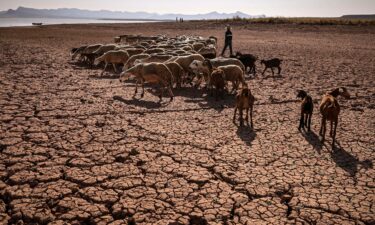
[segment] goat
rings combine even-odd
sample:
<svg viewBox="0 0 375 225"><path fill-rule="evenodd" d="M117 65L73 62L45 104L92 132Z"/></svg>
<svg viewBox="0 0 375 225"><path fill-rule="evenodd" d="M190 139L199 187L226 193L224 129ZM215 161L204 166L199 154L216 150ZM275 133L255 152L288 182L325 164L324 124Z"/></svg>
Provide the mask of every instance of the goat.
<svg viewBox="0 0 375 225"><path fill-rule="evenodd" d="M253 128L253 106L255 101L255 97L252 94L250 90L247 86L246 83L241 90L236 96L235 101L236 99L234 114L233 119L233 123L235 123L237 110L239 110L240 120L240 126L243 126L243 110L246 110L246 114L245 119L248 125L249 125L249 119L248 121L249 113L250 110L251 127Z"/></svg>
<svg viewBox="0 0 375 225"><path fill-rule="evenodd" d="M256 67L255 63L257 59L257 57L251 54L242 54L241 52L237 52L236 55L232 55L231 58L236 58L241 61L245 68L244 72L246 72L248 67L249 69L249 74L252 73L253 73L254 77L256 74Z"/></svg>
<svg viewBox="0 0 375 225"><path fill-rule="evenodd" d="M297 94L297 98L299 98L302 100L301 105L301 114L300 121L298 129L304 128L306 125L308 129L308 131L310 131L311 123L311 119L313 111L313 101L311 97L311 96L308 95L306 91L302 90L298 90Z"/></svg>
<svg viewBox="0 0 375 225"><path fill-rule="evenodd" d="M330 135L332 138L332 149L334 146L336 134L336 130L338 122L338 118L340 111L340 106L337 100L338 95L345 97L344 98L350 99L350 95L349 93L345 87L340 87L342 88L337 88L330 92L327 92L323 97L319 107L320 111L322 115L322 121L320 131L320 133L319 133L322 137L322 141L323 143L325 139L326 127L326 122L327 120L331 122L331 126ZM334 128L333 126L334 123Z"/></svg>
<svg viewBox="0 0 375 225"><path fill-rule="evenodd" d="M264 64L265 66L265 68L263 72L262 73L263 76L265 72L268 68L271 68L272 72L273 77L274 76L274 72L273 68L278 68L278 73L280 76L281 70L281 69L280 65L282 61L283 60L276 58L272 58L274 59L266 60L261 60L261 64Z"/></svg>

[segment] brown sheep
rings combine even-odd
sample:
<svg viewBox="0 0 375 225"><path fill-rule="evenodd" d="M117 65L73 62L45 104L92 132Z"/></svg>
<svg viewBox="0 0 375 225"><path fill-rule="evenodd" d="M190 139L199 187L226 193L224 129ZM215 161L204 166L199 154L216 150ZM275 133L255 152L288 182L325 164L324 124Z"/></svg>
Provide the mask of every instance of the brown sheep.
<svg viewBox="0 0 375 225"><path fill-rule="evenodd" d="M342 88L337 88L330 92L326 93L323 97L319 107L320 111L322 115L322 121L320 130L320 134L322 137L322 141L323 143L325 139L326 127L326 122L327 120L331 122L331 126L330 135L332 138L332 148L334 147L336 132L336 130L338 122L338 118L340 111L340 106L336 98L340 95L347 99L351 97L349 93L345 87L340 87ZM334 126L333 128L333 124L334 122Z"/></svg>
<svg viewBox="0 0 375 225"><path fill-rule="evenodd" d="M219 66L218 69L220 69L224 71L225 75L225 81L230 81L232 84L232 89L231 93L232 93L236 90L238 90L239 84L246 85L245 80L244 73L242 69L239 66L235 65L228 65L226 66Z"/></svg>
<svg viewBox="0 0 375 225"><path fill-rule="evenodd" d="M144 59L150 57L150 55L148 54L137 54L139 55L134 55L130 57L126 63L124 64L123 71L124 71L133 66L134 66L135 61L139 59Z"/></svg>
<svg viewBox="0 0 375 225"><path fill-rule="evenodd" d="M116 65L114 64L125 64L129 58L129 56L127 52L125 51L118 51L112 50L114 51L109 51L107 52L103 55L95 59L94 64L96 65L103 61L105 62L105 66L101 74L102 76L105 71L105 70L109 63L111 63L113 67L115 72L117 73Z"/></svg>
<svg viewBox="0 0 375 225"><path fill-rule="evenodd" d="M159 96L161 102L164 89L168 90L170 97L170 101L172 101L174 96L172 90L173 80L173 76L167 66L162 63L142 63L135 66L121 73L120 78L121 83L126 80L131 76L135 76L137 81L134 95L138 94L137 93L139 82L142 87L142 91L141 96L143 99L144 95L144 82L153 83L159 84L161 86L161 90Z"/></svg>
<svg viewBox="0 0 375 225"><path fill-rule="evenodd" d="M255 100L255 99L247 85L244 85L240 92L236 95L236 100L234 114L233 119L233 123L235 123L236 119L236 114L237 110L239 110L240 118L240 126L243 126L243 110L246 110L246 114L245 119L246 120L248 125L249 125L249 119L248 121L249 112L250 110L251 125L252 129L254 127L253 124L253 107Z"/></svg>
<svg viewBox="0 0 375 225"><path fill-rule="evenodd" d="M168 67L172 74L174 78L174 82L176 83L176 88L181 88L182 83L182 79L184 76L184 71L183 69L178 63L174 62L167 62L164 64Z"/></svg>
<svg viewBox="0 0 375 225"><path fill-rule="evenodd" d="M311 119L313 111L313 102L312 97L307 94L308 93L303 90L298 90L297 97L297 98L301 98L302 102L301 103L301 114L300 121L298 129L304 128L306 125L308 129L308 131L310 131L311 123Z"/></svg>
<svg viewBox="0 0 375 225"><path fill-rule="evenodd" d="M226 86L225 78L225 74L223 70L221 69L214 69L211 75L209 86L211 87L211 95L213 91L215 88L215 97L217 101L219 93L223 99L224 97L224 93Z"/></svg>

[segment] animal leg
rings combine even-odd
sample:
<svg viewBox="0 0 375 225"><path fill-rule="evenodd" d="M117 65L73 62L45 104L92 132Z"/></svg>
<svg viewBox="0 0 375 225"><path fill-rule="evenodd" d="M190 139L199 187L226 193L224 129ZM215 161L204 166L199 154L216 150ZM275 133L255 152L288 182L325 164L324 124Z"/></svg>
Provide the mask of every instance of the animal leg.
<svg viewBox="0 0 375 225"><path fill-rule="evenodd" d="M281 71L281 67L279 65L278 67L278 75L280 75Z"/></svg>
<svg viewBox="0 0 375 225"><path fill-rule="evenodd" d="M311 120L312 114L308 114L308 118L309 116L308 121L308 130L310 133L311 128L310 130L311 126Z"/></svg>
<svg viewBox="0 0 375 225"><path fill-rule="evenodd" d="M333 135L333 123L335 122L331 121L330 124L330 129L331 127L330 132L330 137L334 136Z"/></svg>
<svg viewBox="0 0 375 225"><path fill-rule="evenodd" d="M246 113L245 111L246 114L245 119L247 123L248 126L249 124L249 108L246 108Z"/></svg>
<svg viewBox="0 0 375 225"><path fill-rule="evenodd" d="M262 75L264 75L264 74L267 69L267 67L263 70Z"/></svg>
<svg viewBox="0 0 375 225"><path fill-rule="evenodd" d="M300 130L300 129L304 127L304 115L301 111L300 121L298 129Z"/></svg>
<svg viewBox="0 0 375 225"><path fill-rule="evenodd" d="M233 123L235 123L237 110L237 107L235 107L233 118Z"/></svg>
<svg viewBox="0 0 375 225"><path fill-rule="evenodd" d="M101 74L101 77L103 75L105 71L107 66L108 66L108 63L106 61L105 66Z"/></svg>
<svg viewBox="0 0 375 225"><path fill-rule="evenodd" d="M251 127L253 128L254 127L253 124L253 107L252 105L250 109L250 113Z"/></svg>
<svg viewBox="0 0 375 225"><path fill-rule="evenodd" d="M337 119L334 124L334 129L332 139L332 149L334 147L336 134L336 130L338 122Z"/></svg>
<svg viewBox="0 0 375 225"><path fill-rule="evenodd" d="M239 109L240 119L240 125L242 128L243 124L243 109Z"/></svg>
<svg viewBox="0 0 375 225"><path fill-rule="evenodd" d="M112 63L113 69L114 67L114 72L117 73L117 69L115 63Z"/></svg>
<svg viewBox="0 0 375 225"><path fill-rule="evenodd" d="M168 92L170 96L170 101L173 101L174 95L172 91L172 87L168 85L167 88Z"/></svg>
<svg viewBox="0 0 375 225"><path fill-rule="evenodd" d="M142 78L140 81L142 86L142 89L141 98L145 97L144 96L144 81Z"/></svg>
<svg viewBox="0 0 375 225"><path fill-rule="evenodd" d="M274 71L272 66L271 68L272 72L272 76L274 76Z"/></svg>
<svg viewBox="0 0 375 225"><path fill-rule="evenodd" d="M322 134L322 142L326 141L325 140L326 126L326 120L324 117L322 124L323 129Z"/></svg>
<svg viewBox="0 0 375 225"><path fill-rule="evenodd" d="M135 89L134 96L136 96L139 83L139 81L137 78L135 85Z"/></svg>

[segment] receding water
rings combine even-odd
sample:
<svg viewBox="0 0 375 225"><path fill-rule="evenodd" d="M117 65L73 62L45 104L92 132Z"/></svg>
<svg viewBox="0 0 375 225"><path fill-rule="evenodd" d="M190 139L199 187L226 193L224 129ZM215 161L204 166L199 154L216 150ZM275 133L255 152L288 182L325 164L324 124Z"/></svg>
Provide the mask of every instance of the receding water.
<svg viewBox="0 0 375 225"><path fill-rule="evenodd" d="M155 22L159 22L157 21L153 21L131 20L111 20L89 19L78 19L56 18L0 18L0 27L26 26L32 26L32 23L43 23L43 25L62 24L78 24L99 23L136 23Z"/></svg>

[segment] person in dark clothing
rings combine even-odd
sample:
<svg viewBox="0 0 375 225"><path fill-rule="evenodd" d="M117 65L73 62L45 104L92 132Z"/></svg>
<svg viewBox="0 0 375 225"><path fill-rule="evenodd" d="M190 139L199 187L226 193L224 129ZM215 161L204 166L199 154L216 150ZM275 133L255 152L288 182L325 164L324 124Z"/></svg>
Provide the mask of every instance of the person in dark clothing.
<svg viewBox="0 0 375 225"><path fill-rule="evenodd" d="M232 44L232 36L231 27L229 26L227 26L227 30L225 34L225 43L221 56L223 56L227 48L228 46L230 50L230 55L233 55Z"/></svg>

